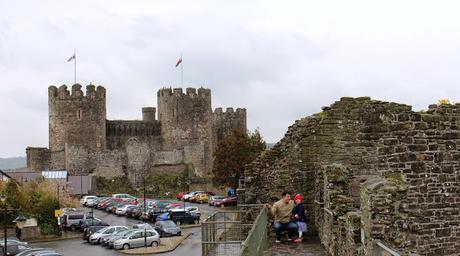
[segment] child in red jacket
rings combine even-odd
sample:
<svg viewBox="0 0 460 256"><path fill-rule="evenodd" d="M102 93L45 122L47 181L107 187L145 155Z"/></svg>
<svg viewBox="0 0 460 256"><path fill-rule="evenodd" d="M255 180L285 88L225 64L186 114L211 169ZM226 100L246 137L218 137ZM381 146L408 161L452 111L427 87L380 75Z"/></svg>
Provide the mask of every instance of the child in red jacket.
<svg viewBox="0 0 460 256"><path fill-rule="evenodd" d="M292 212L293 217L294 221L296 221L298 227L299 237L293 241L296 243L298 243L302 242L303 238L303 233L307 231L306 218L304 205L302 203L302 198L300 194L296 194L294 198L295 206Z"/></svg>

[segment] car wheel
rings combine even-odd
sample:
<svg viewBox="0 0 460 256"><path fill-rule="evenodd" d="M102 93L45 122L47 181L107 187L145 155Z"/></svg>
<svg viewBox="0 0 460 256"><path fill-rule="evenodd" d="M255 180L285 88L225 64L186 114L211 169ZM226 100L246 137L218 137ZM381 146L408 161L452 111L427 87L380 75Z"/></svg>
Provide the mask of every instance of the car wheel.
<svg viewBox="0 0 460 256"><path fill-rule="evenodd" d="M77 227L75 225L71 225L70 228L71 231L76 231Z"/></svg>
<svg viewBox="0 0 460 256"><path fill-rule="evenodd" d="M123 246L123 250L125 250L130 249L130 245L128 244L124 244Z"/></svg>
<svg viewBox="0 0 460 256"><path fill-rule="evenodd" d="M151 244L152 247L157 247L159 245L157 241L153 241Z"/></svg>

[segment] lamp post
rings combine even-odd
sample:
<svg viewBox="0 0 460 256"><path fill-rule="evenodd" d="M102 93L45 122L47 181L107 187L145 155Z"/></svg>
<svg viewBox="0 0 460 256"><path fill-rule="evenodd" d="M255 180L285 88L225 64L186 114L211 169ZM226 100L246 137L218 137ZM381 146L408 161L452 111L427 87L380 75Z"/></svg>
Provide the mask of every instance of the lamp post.
<svg viewBox="0 0 460 256"><path fill-rule="evenodd" d="M3 255L7 256L7 215L6 200L6 196L1 194L0 199L4 207L4 217L3 215L4 221L4 245L3 249L4 249Z"/></svg>
<svg viewBox="0 0 460 256"><path fill-rule="evenodd" d="M144 214L148 214L146 212L146 181L145 174L144 172L143 179L143 199L144 203L143 204L143 208ZM146 226L145 217L144 220L144 247L147 247L147 239L146 230ZM147 218L148 220L148 215Z"/></svg>
<svg viewBox="0 0 460 256"><path fill-rule="evenodd" d="M3 255L7 255L7 213L10 212L18 211L20 209L7 209L6 198L6 196L4 195L0 195L0 200L2 203L4 207L3 210L4 216L3 214L4 221L3 226L4 224L4 238ZM19 213L19 214L13 222L17 223L19 228L22 228L23 225L26 220L26 218L21 214L23 213Z"/></svg>

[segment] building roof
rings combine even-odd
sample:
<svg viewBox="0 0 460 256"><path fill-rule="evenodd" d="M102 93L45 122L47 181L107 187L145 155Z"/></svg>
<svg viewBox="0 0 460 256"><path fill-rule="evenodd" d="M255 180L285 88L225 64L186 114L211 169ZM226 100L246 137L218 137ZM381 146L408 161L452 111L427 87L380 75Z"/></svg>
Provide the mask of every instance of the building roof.
<svg viewBox="0 0 460 256"><path fill-rule="evenodd" d="M42 171L41 175L47 179L66 179L67 181L68 173L66 170L61 170L63 171Z"/></svg>

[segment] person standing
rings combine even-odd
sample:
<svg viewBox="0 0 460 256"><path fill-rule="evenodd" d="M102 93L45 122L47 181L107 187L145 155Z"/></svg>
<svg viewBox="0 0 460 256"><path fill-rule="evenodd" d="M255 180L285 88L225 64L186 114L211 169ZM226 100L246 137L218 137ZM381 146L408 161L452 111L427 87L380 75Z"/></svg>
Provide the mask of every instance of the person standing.
<svg viewBox="0 0 460 256"><path fill-rule="evenodd" d="M291 199L291 193L285 190L282 194L282 199L274 203L273 206L269 204L265 204L266 207L271 210L271 212L274 217L274 228L276 235L276 242L279 243L281 239L281 231L288 231L288 241L291 241L294 235L298 228L296 223L291 220L292 212L294 207L294 203Z"/></svg>
<svg viewBox="0 0 460 256"><path fill-rule="evenodd" d="M22 233L21 227L20 229L19 226L16 225L15 231L16 233L16 237L19 241L20 240Z"/></svg>
<svg viewBox="0 0 460 256"><path fill-rule="evenodd" d="M299 237L293 241L296 243L299 243L303 241L303 233L307 231L306 219L305 210L304 206L302 202L302 198L300 194L296 194L294 198L295 206L292 212L292 214L294 221L296 221L298 228Z"/></svg>

